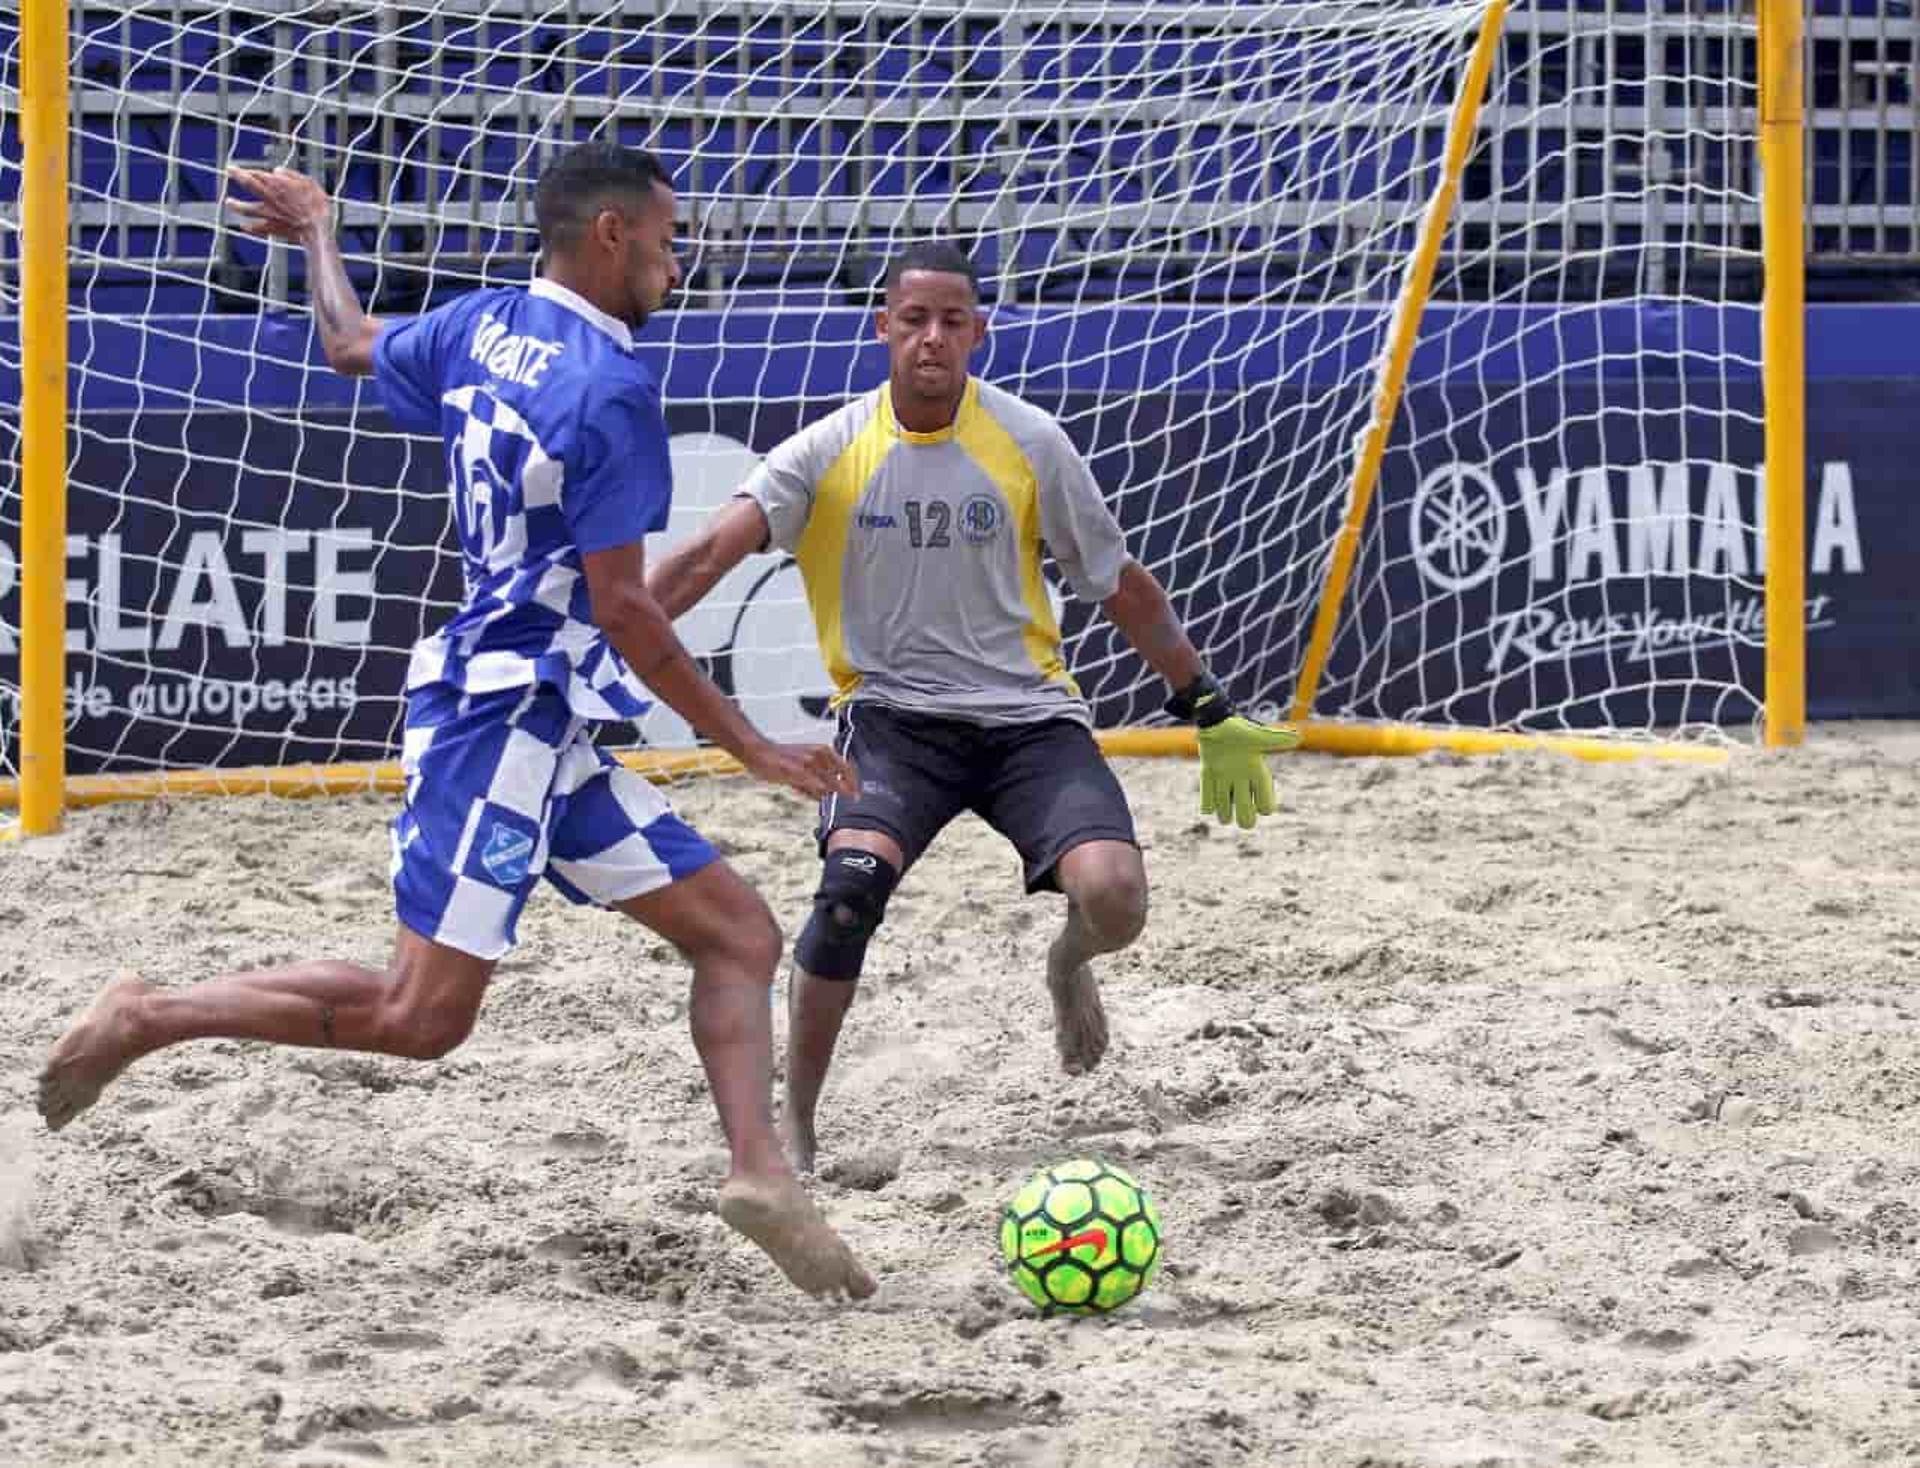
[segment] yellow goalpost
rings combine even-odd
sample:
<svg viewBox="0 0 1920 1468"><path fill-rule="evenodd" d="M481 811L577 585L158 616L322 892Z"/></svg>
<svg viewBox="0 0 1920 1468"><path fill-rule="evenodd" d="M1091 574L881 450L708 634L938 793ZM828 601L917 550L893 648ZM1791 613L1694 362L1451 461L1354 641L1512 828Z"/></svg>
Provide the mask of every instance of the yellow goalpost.
<svg viewBox="0 0 1920 1468"><path fill-rule="evenodd" d="M18 830L28 836L57 830L65 798L64 694L67 375L68 6L61 0L27 0L21 16L22 192L21 442L22 482Z"/></svg>
<svg viewBox="0 0 1920 1468"><path fill-rule="evenodd" d="M1766 642L1765 743L1776 746L1801 743L1805 720L1804 590L1804 201L1800 0L1757 0L1760 41L1760 142L1764 187L1763 383L1766 445ZM1303 747L1355 754L1408 754L1436 748L1478 754L1520 748L1545 748L1585 758L1609 760L1647 756L1721 762L1724 750L1669 741L1628 746L1617 740L1381 725L1314 726L1312 714L1411 358L1508 9L1507 0L1491 0L1453 111L1440 186L1433 197L1394 317L1371 422L1358 455L1344 519L1327 571L1290 716L1308 731Z"/></svg>
<svg viewBox="0 0 1920 1468"><path fill-rule="evenodd" d="M1805 726L1805 239L1803 27L1802 0L1759 0L1760 148L1763 177L1764 293L1762 311L1767 553L1765 742L1772 747L1801 744Z"/></svg>
<svg viewBox="0 0 1920 1468"><path fill-rule="evenodd" d="M168 794L269 792L290 795L399 788L398 764L368 763L67 776L64 726L66 477L72 438L68 417L69 7L65 0L25 0L21 14L22 207L20 661L19 778L0 782L0 807L17 806L18 821L0 833L34 835L57 830L65 807ZM1800 0L1758 0L1759 149L1762 177L1765 619L1764 742L1772 747L1799 744L1805 727L1805 559L1803 19ZM1306 748L1353 754L1402 754L1434 749L1479 752L1534 748L1606 760L1646 756L1708 761L1725 759L1724 749L1704 744L1316 720L1315 702L1342 613L1442 249L1509 13L1508 0L1488 0L1453 106L1439 185L1428 204L1392 315L1368 424L1354 455L1342 522L1327 557L1290 713L1304 728ZM1113 754L1192 754L1192 730L1152 728L1105 732L1102 745ZM708 751L643 752L627 757L636 768L661 777L727 770L732 761Z"/></svg>

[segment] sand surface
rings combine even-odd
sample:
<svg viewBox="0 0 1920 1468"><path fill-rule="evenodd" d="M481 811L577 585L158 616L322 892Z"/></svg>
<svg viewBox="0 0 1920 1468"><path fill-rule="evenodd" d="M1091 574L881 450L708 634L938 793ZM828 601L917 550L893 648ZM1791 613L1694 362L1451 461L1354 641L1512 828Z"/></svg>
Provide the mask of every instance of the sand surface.
<svg viewBox="0 0 1920 1468"><path fill-rule="evenodd" d="M65 835L0 850L0 1462L748 1468L889 1464L1066 1465L1866 1464L1920 1461L1920 727L1827 726L1799 753L1743 756L1728 768L1581 765L1546 756L1365 762L1296 755L1278 764L1285 809L1251 837L1199 825L1192 764L1126 764L1155 888L1149 933L1103 969L1116 1044L1095 1075L1058 1074L1040 972L1058 900L1020 898L1012 852L970 817L951 829L894 900L823 1108L823 1204L883 1280L865 1307L801 1298L711 1212L724 1156L685 1028L685 973L667 949L620 918L537 897L469 1044L437 1064L209 1041L145 1060L67 1133L46 1135L28 1109L43 1050L106 976L127 966L162 984L304 956L383 959L390 934L384 801L175 803L78 812ZM1155 1190L1167 1222L1166 1271L1146 1298L1108 1320L1040 1320L998 1272L995 1211L1033 1165L1087 1152L1124 1162ZM797 930L815 875L802 803L733 780L676 796Z"/></svg>

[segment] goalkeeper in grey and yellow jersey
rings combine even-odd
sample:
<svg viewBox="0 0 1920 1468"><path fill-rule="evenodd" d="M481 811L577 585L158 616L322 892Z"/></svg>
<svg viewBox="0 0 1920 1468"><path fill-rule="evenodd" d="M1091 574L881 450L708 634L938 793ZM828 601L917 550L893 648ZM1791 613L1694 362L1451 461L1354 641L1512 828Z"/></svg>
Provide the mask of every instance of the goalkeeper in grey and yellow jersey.
<svg viewBox="0 0 1920 1468"><path fill-rule="evenodd" d="M890 353L890 380L779 445L698 538L662 558L647 586L669 616L680 616L747 555L775 547L797 558L835 695L841 752L859 769L861 793L823 799L818 834L825 867L812 913L795 947L784 1133L796 1167L814 1164L816 1102L873 933L896 884L953 816L971 809L1014 843L1024 863L1027 891L1063 891L1068 915L1049 952L1047 973L1062 1065L1071 1074L1097 1066L1107 1046L1107 1023L1089 960L1132 943L1145 923L1148 884L1125 795L1091 736L1089 710L1066 667L1041 571L1044 547L1077 595L1097 604L1174 691L1168 709L1199 724L1203 810L1250 827L1273 803L1264 753L1298 744L1294 730L1241 718L1203 665L1155 577L1132 557L1087 465L1052 416L968 374L968 360L987 332L973 263L953 245L918 243L891 264L876 326Z"/></svg>

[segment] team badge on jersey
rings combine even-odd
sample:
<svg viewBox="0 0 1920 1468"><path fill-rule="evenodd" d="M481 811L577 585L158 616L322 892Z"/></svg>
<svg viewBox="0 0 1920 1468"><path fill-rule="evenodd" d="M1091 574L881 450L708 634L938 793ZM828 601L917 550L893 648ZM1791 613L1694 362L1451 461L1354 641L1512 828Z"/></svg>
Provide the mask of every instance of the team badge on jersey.
<svg viewBox="0 0 1920 1468"><path fill-rule="evenodd" d="M990 541L998 531L1002 518L1001 508L998 501L988 496L976 496L967 500L962 507L959 518L963 536L969 543L979 545Z"/></svg>

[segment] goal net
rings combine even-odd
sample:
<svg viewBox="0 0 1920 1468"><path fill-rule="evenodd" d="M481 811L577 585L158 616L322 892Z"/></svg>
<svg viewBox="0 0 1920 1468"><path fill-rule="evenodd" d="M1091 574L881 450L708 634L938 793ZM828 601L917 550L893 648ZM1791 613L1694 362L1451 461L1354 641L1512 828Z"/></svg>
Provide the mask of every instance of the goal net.
<svg viewBox="0 0 1920 1468"><path fill-rule="evenodd" d="M128 0L73 6L70 189L72 363L66 649L69 769L110 774L388 760L398 752L406 648L449 616L462 591L437 443L397 433L367 384L336 379L318 358L300 253L240 236L221 207L225 164L298 166L334 192L353 281L376 315L399 316L532 272L531 181L560 146L595 135L654 149L677 178L691 247L682 299L641 337L665 379L679 496L665 545L693 530L783 435L885 378L869 315L887 257L912 239L957 238L981 265L992 330L977 371L1059 415L1207 658L1245 704L1291 707L1322 600L1338 594L1312 707L1319 718L1628 735L1751 728L1759 707L1762 581L1755 31L1736 6L1518 4L1506 11L1428 289L1409 289L1423 224L1447 188L1448 134L1490 6L1480 1L890 3L251 0ZM737 570L680 630L762 726L790 735L825 728L827 687L792 563L764 555ZM1105 728L1155 721L1165 690L1102 619L1063 603L1069 660ZM16 759L21 444L14 420L0 418L0 763ZM1412 316L1409 369L1345 583L1329 580L1396 327ZM19 227L0 214L0 373L20 371ZM691 734L664 710L616 739L678 748ZM0 198L19 195L21 149L9 104ZM6 101L19 101L19 38L4 35Z"/></svg>

